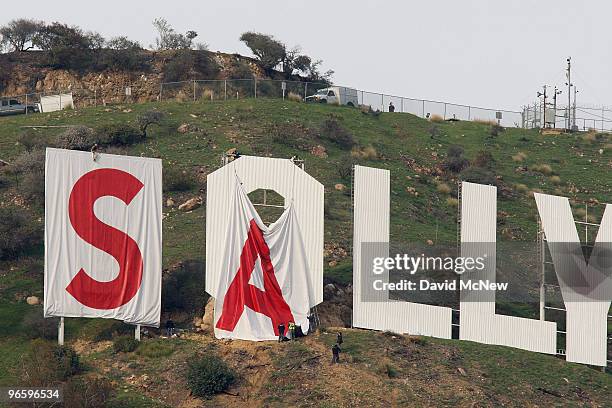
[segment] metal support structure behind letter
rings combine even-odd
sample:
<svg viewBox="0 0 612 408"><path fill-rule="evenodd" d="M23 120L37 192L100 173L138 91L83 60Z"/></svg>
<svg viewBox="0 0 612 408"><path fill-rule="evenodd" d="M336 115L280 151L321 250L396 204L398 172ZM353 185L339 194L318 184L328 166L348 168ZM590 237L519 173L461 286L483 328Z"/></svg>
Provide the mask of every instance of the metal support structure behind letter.
<svg viewBox="0 0 612 408"><path fill-rule="evenodd" d="M64 344L64 317L60 317L60 320L58 324L58 344L59 346L63 346Z"/></svg>

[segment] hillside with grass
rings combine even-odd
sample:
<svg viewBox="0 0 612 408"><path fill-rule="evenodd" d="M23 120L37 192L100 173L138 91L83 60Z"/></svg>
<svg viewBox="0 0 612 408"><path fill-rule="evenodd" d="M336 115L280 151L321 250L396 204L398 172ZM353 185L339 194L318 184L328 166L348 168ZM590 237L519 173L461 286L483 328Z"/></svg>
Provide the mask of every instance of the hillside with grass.
<svg viewBox="0 0 612 408"><path fill-rule="evenodd" d="M457 244L458 183L465 180L498 186L498 240L536 244L538 219L533 192L570 196L575 217L598 224L603 212L603 203L612 201L612 139L609 134L592 133L541 135L536 131L501 127L489 122L429 121L405 113L382 113L346 107L315 105L271 99L186 103L171 102L111 106L0 118L0 322L0 386L53 380L64 383L76 407L87 389L107 396L110 406L234 406L237 402L265 406L339 406L414 405L419 406L454 405L463 406L610 405L610 375L556 358L508 348L346 329L342 365L329 366L330 348L336 334L330 327L350 327L352 266L351 168L356 164L386 169L391 171L391 242L393 246ZM179 339L161 339L156 329L139 346L125 339L134 329L122 323L105 320L66 319L67 356L76 351L80 363L63 356L59 369L49 373L35 368L54 358L55 321L42 319L44 194L44 146L89 150L96 143L99 152L162 158L164 171L162 322L171 317L184 332ZM305 171L325 185L325 302L318 308L323 326L317 335L289 344L215 341L202 318L208 296L204 293L205 205L206 175L220 167L223 154L238 150L239 154L303 159ZM215 371L226 372L227 390L209 399L193 396L192 374L210 368L196 363L202 355L219 358ZM536 318L536 305L505 305L503 312ZM264 208L259 212L267 224L280 214ZM587 239L594 240L596 228L591 228Z"/></svg>

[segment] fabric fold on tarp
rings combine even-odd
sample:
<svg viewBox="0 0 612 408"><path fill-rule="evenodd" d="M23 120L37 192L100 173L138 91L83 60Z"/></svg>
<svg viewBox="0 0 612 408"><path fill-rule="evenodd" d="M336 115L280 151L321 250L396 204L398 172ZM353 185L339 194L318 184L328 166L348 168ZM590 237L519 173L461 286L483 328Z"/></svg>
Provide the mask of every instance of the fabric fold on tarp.
<svg viewBox="0 0 612 408"><path fill-rule="evenodd" d="M300 326L303 332L307 333L309 325L308 317L310 301L309 294L310 285L309 270L304 243L297 218L292 203L288 205L278 220L269 226L265 225L249 199L237 175L234 181L234 193L231 205L232 209L227 228L223 273L218 286L215 303L215 337L220 338L230 338L259 341L276 339L279 335L278 328L279 324L284 324L286 334L290 321Z"/></svg>

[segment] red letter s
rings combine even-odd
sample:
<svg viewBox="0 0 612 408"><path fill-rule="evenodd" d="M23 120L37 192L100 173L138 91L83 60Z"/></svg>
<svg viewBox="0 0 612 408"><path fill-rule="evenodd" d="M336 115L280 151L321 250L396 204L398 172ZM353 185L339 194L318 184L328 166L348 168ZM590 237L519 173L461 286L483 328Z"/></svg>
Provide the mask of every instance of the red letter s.
<svg viewBox="0 0 612 408"><path fill-rule="evenodd" d="M107 282L101 282L92 278L81 268L66 289L76 300L86 306L97 309L114 309L127 303L135 296L141 284L143 269L143 259L137 243L125 233L100 221L95 215L93 206L97 199L106 196L113 196L123 201L127 206L144 186L139 180L127 172L115 169L106 168L91 171L83 175L75 184L71 192L69 200L69 215L71 223L78 236L88 243L112 256L117 260L120 270L116 278Z"/></svg>

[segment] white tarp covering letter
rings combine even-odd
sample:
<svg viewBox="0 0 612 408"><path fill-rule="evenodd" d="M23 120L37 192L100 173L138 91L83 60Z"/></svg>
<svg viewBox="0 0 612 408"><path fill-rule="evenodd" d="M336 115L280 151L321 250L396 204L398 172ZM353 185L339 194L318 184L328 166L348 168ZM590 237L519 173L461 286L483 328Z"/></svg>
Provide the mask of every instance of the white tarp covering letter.
<svg viewBox="0 0 612 408"><path fill-rule="evenodd" d="M161 160L155 159L101 154L94 160L91 153L47 148L45 168L45 277L44 316L115 318L133 324L159 326L161 303L162 216L161 212L162 188Z"/></svg>
<svg viewBox="0 0 612 408"><path fill-rule="evenodd" d="M289 204L277 221L268 227L263 223L237 177L235 177L234 195L232 199L230 217L225 242L225 255L216 295L215 314L215 334L217 338L232 338L248 340L273 340L279 336L278 326L282 323L286 331L290 322L295 322L305 334L309 328L308 315L311 303L309 269L303 241L293 204Z"/></svg>

